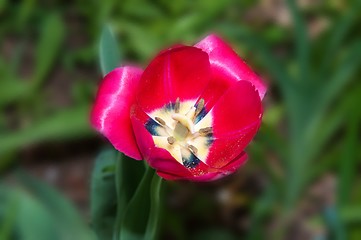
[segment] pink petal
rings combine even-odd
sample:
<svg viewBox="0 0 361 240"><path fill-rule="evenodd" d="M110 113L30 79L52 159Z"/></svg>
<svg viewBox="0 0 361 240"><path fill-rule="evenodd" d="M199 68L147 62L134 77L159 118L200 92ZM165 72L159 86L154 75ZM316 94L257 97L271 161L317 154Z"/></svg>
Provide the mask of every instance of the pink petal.
<svg viewBox="0 0 361 240"><path fill-rule="evenodd" d="M213 136L214 140L210 148L206 163L211 166L217 168L221 168L237 157L244 149L252 139L259 128L263 111L262 108L261 101L257 92L252 84L246 81L239 81L224 94L214 106L212 110L207 114L212 114L213 118Z"/></svg>
<svg viewBox="0 0 361 240"><path fill-rule="evenodd" d="M257 74L222 40L218 37L214 35L210 35L195 45L195 47L199 48L208 53L212 71L212 79L202 96L206 101L208 110L210 109L220 96L235 82L243 80L251 82L258 91L260 98L263 99L267 88L265 84Z"/></svg>
<svg viewBox="0 0 361 240"><path fill-rule="evenodd" d="M167 50L159 54L149 65L145 70L141 78L141 82L137 99L140 106L148 113L157 108L163 107L166 104L175 102L178 97L183 100L197 99L207 84L210 78L210 67L208 57L208 55L200 49L193 47L182 46Z"/></svg>
<svg viewBox="0 0 361 240"><path fill-rule="evenodd" d="M138 148L135 139L130 119L130 108L135 100L135 94L139 84L140 77L142 73L141 69L134 67L122 67L115 69L105 76L99 88L91 114L91 124L111 142L115 148L130 157L140 160L141 156Z"/></svg>

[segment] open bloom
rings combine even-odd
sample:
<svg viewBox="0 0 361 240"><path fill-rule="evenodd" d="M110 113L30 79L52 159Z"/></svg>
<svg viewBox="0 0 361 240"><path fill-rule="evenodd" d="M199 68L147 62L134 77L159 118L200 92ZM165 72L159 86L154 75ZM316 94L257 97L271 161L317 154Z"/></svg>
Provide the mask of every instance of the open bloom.
<svg viewBox="0 0 361 240"><path fill-rule="evenodd" d="M139 160L144 159L157 171L158 175L166 179L186 179L194 181L208 181L217 179L235 171L248 159L244 149L253 138L260 126L263 111L261 101L266 91L266 86L262 81L228 45L215 35L210 35L194 46L177 46L163 51L156 56L144 70L136 67L128 66L117 68L105 76L99 88L91 116L92 125L110 141L116 149L133 158Z"/></svg>

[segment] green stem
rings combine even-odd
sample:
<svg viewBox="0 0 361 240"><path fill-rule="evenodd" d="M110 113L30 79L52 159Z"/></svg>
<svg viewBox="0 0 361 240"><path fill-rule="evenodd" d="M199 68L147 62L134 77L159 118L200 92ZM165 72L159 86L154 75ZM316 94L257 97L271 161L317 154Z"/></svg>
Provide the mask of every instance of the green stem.
<svg viewBox="0 0 361 240"><path fill-rule="evenodd" d="M158 226L160 220L161 198L161 194L162 178L161 178L156 174L155 173L152 179L150 198L151 196L151 203L149 217L147 227L145 234L145 239L148 240L152 240L157 238Z"/></svg>
<svg viewBox="0 0 361 240"><path fill-rule="evenodd" d="M114 229L113 240L118 240L119 238L121 225L124 212L124 209L121 207L125 205L124 202L125 200L121 193L121 187L122 183L121 178L121 174L119 174L121 171L122 164L121 160L122 157L122 153L119 153L115 165L115 183L117 199L118 199L117 204L117 209L116 220L114 225ZM122 204L119 203L121 202Z"/></svg>

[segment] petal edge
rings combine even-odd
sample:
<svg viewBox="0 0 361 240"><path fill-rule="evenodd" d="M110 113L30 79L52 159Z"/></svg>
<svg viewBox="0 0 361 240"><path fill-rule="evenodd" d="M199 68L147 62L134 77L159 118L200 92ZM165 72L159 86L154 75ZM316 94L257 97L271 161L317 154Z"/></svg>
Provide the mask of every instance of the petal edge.
<svg viewBox="0 0 361 240"><path fill-rule="evenodd" d="M138 87L140 78L142 73L142 69L135 67L126 66L117 68L112 71L105 76L99 87L94 105L91 114L91 122L92 126L106 137L116 149L128 156L138 160L142 159L142 158L135 140L130 118L130 108L135 100L135 93Z"/></svg>
<svg viewBox="0 0 361 240"><path fill-rule="evenodd" d="M220 38L213 34L211 34L193 46L201 49L207 53L208 53L211 66L214 74L217 79L221 79L226 82L234 82L244 80L251 82L255 87L258 91L260 98L263 99L267 89L266 85L258 75L235 53L233 49Z"/></svg>

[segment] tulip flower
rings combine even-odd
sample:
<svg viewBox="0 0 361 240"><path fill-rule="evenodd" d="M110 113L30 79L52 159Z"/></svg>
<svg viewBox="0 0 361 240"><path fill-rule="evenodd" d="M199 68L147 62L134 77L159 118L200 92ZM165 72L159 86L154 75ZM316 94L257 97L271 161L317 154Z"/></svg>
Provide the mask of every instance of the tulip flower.
<svg viewBox="0 0 361 240"><path fill-rule="evenodd" d="M244 150L260 127L263 111L261 102L266 92L266 86L260 78L225 42L215 35L210 35L195 45L189 46L178 45L161 52L156 56L144 70L133 66L124 66L115 69L105 76L99 88L91 116L91 124L110 141L115 148L130 157L139 160L145 160L162 177L169 180L211 181L233 173L247 160L247 155Z"/></svg>

